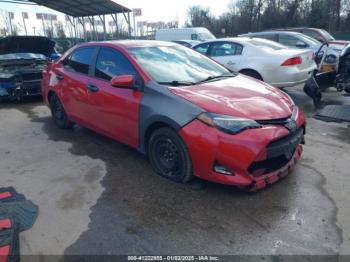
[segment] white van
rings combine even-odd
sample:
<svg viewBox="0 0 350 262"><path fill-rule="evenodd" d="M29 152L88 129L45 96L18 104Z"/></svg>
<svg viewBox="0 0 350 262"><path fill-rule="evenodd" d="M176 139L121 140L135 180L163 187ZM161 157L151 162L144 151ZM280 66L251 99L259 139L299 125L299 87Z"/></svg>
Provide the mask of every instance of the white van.
<svg viewBox="0 0 350 262"><path fill-rule="evenodd" d="M194 27L192 28L177 28L161 29L157 30L155 38L157 40L165 41L184 40L195 40L204 41L213 40L217 38L207 29L202 27Z"/></svg>

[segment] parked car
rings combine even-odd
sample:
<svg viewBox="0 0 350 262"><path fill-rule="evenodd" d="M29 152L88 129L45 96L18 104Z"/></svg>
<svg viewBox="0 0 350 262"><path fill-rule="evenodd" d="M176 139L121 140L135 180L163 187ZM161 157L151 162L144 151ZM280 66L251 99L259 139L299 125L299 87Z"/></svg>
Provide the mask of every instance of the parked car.
<svg viewBox="0 0 350 262"><path fill-rule="evenodd" d="M230 38L220 39L203 43L193 47L193 49L203 54L208 56L233 71L247 75L266 82L276 87L290 87L305 83L316 68L312 50L293 50L272 41L258 38L250 38L239 37L235 38Z"/></svg>
<svg viewBox="0 0 350 262"><path fill-rule="evenodd" d="M201 41L191 40L176 40L172 41L172 42L180 44L189 48L191 48L196 45L200 43L201 43Z"/></svg>
<svg viewBox="0 0 350 262"><path fill-rule="evenodd" d="M0 38L0 99L19 100L27 96L36 96L41 94L40 89L40 84L42 77L42 72L50 60L57 59L59 55L54 48L55 44L56 43L45 37L33 36L10 36L8 37Z"/></svg>
<svg viewBox="0 0 350 262"><path fill-rule="evenodd" d="M319 51L322 45L320 42L308 36L301 33L294 32L288 31L265 31L263 32L251 33L239 35L241 37L248 37L261 38L277 42L290 48L307 49L312 49L315 54L318 52L318 57L316 57L316 61L320 61L322 58L325 51L327 55L325 58L322 66L321 71L336 71L338 66L339 58L339 53L331 48L324 47L320 53Z"/></svg>
<svg viewBox="0 0 350 262"><path fill-rule="evenodd" d="M279 31L290 31L299 32L304 34L317 40L322 43L329 43L333 49L337 50L340 53L349 43L350 45L350 41L342 40L336 40L330 33L323 29L316 28L300 27L295 27L293 28L288 28L274 29L272 30Z"/></svg>
<svg viewBox="0 0 350 262"><path fill-rule="evenodd" d="M212 40L216 38L207 28L201 27L194 27L190 28L177 28L161 29L157 30L155 37L155 40L167 41L182 40L186 40L205 41Z"/></svg>
<svg viewBox="0 0 350 262"><path fill-rule="evenodd" d="M150 161L156 172L162 176L177 182L187 182L194 176L214 182L242 187L255 191L275 182L285 175L301 156L305 130L305 119L302 112L286 93L257 80L231 72L214 61L188 48L169 42L147 41L118 41L114 42L85 43L72 49L45 70L42 85L42 92L45 102L51 109L53 120L58 127L70 128L74 122L126 144L148 155Z"/></svg>

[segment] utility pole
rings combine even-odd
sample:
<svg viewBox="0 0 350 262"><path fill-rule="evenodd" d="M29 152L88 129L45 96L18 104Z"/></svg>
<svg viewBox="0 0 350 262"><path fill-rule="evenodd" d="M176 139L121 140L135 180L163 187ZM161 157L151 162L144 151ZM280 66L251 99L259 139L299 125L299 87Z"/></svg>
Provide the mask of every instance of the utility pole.
<svg viewBox="0 0 350 262"><path fill-rule="evenodd" d="M28 35L27 30L25 19L29 18L28 17L28 13L22 12L22 16L24 28L25 30L25 34Z"/></svg>
<svg viewBox="0 0 350 262"><path fill-rule="evenodd" d="M10 12L8 14L9 21L10 31L10 35L14 34L13 33L12 22L13 13L11 12Z"/></svg>

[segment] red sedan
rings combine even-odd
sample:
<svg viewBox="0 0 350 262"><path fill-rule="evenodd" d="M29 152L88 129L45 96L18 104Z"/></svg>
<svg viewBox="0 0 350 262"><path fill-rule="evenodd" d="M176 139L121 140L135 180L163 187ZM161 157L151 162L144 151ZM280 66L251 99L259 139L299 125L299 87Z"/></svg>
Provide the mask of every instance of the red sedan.
<svg viewBox="0 0 350 262"><path fill-rule="evenodd" d="M233 185L255 191L275 182L287 174L300 157L303 149L305 126L304 115L287 94L260 81L232 72L210 59L192 50L173 43L150 41L119 41L82 44L73 48L44 71L42 83L42 94L46 103L51 109L54 122L61 128L69 128L76 123L135 148L148 156L151 163L157 173L176 182L186 182L195 176L206 180L229 185Z"/></svg>

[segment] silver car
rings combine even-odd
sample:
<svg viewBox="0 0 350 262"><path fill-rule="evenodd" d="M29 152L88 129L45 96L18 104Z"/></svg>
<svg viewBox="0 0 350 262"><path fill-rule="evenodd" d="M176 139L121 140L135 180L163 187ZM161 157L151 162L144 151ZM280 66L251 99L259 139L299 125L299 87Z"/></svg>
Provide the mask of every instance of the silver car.
<svg viewBox="0 0 350 262"><path fill-rule="evenodd" d="M261 38L277 42L281 44L290 48L307 49L312 49L316 53L320 48L322 44L318 41L308 36L301 33L286 31L265 31L263 32L251 33L239 35L239 37L248 37ZM326 56L323 63L326 64L333 65L337 66L339 58L339 55L337 51L330 48L328 48ZM323 49L323 51L319 52L318 56L315 60L319 62L323 55L326 48Z"/></svg>

